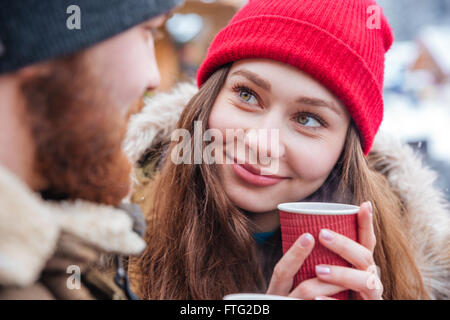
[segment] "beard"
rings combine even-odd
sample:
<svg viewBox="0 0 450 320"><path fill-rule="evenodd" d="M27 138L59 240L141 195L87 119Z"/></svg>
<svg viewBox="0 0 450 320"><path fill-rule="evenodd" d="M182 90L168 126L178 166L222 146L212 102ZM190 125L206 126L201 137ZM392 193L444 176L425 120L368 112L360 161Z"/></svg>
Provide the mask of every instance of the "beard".
<svg viewBox="0 0 450 320"><path fill-rule="evenodd" d="M39 191L45 199L57 200L80 199L110 205L118 205L130 190L130 182L131 164L122 150L122 142L125 135L130 112L126 115L112 100L104 84L100 85L81 53L69 57L51 62L51 70L48 74L38 76L25 82L21 88L25 98L26 110L35 143L35 170L45 183L45 188Z"/></svg>

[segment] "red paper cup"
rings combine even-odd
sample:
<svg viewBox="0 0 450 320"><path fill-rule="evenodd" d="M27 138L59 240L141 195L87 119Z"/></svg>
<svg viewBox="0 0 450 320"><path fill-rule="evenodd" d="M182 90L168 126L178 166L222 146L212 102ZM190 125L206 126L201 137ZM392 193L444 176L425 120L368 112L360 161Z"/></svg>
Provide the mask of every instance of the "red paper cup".
<svg viewBox="0 0 450 320"><path fill-rule="evenodd" d="M360 210L359 206L336 203L312 202L298 202L294 203L284 203L277 206L280 211L280 220L282 239L283 255L303 233L310 233L315 239L315 245L313 249L294 278L293 289L304 280L317 277L315 270L315 266L321 264L344 266L351 267L351 264L339 256L322 245L319 241L319 232L325 228L343 235L353 240L358 241L357 236L357 214ZM348 300L350 296L350 291L342 291L332 297L342 300Z"/></svg>

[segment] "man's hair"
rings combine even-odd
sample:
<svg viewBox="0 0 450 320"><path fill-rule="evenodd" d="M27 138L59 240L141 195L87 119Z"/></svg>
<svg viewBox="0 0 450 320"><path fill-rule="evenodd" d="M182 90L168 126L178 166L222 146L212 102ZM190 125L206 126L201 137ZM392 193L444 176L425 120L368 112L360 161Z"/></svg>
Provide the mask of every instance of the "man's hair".
<svg viewBox="0 0 450 320"><path fill-rule="evenodd" d="M106 204L117 205L129 190L130 163L122 151L121 145L126 129L127 118L115 111L113 101L108 101L96 85L96 79L87 65L84 53L81 53L50 62L50 73L27 80L21 87L26 101L26 115L31 126L36 149L35 171L47 181L46 190L40 190L46 199L83 199Z"/></svg>

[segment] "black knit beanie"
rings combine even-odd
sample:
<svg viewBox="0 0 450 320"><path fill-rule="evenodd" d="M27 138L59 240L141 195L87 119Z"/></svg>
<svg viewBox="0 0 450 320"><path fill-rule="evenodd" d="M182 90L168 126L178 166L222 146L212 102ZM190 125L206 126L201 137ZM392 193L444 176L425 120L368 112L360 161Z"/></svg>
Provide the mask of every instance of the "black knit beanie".
<svg viewBox="0 0 450 320"><path fill-rule="evenodd" d="M184 0L0 0L0 74L13 71L28 65L72 53L91 46L145 21L151 18L167 12Z"/></svg>

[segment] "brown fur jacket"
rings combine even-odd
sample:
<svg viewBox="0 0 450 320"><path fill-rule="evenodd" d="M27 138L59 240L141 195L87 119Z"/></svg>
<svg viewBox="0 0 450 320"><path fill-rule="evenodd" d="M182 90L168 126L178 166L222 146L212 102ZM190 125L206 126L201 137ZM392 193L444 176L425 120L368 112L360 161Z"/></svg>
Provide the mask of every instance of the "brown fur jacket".
<svg viewBox="0 0 450 320"><path fill-rule="evenodd" d="M407 209L405 217L405 225L409 226L408 236L413 245L418 250L414 253L426 286L432 298L437 299L450 299L450 207L443 194L434 184L437 173L425 166L420 155L414 152L410 146L403 144L396 138L379 131L376 137L371 152L376 152L381 155L374 166L387 177L390 184L402 197ZM194 85L187 83L182 83L170 93L161 93L148 100L142 112L134 116L131 120L127 137L124 146L126 152L133 162L137 163L150 148L162 142L170 140L170 134L174 128L182 110L193 95L198 91ZM143 194L139 194L139 187L137 187L133 198L140 205L144 204ZM134 175L137 185L142 182L138 175Z"/></svg>
<svg viewBox="0 0 450 320"><path fill-rule="evenodd" d="M123 211L110 207L82 201L53 203L43 200L8 170L0 166L0 299L96 299L124 299L125 296L120 288L115 285L111 275L99 272L97 263L104 254L138 255L145 247L145 243L141 237L133 231L133 221L128 214Z"/></svg>

